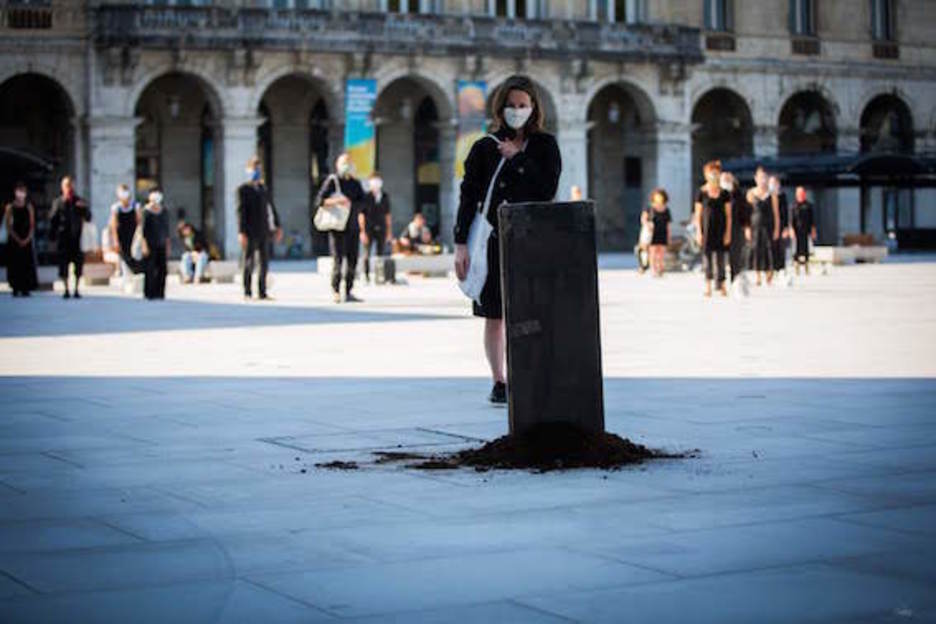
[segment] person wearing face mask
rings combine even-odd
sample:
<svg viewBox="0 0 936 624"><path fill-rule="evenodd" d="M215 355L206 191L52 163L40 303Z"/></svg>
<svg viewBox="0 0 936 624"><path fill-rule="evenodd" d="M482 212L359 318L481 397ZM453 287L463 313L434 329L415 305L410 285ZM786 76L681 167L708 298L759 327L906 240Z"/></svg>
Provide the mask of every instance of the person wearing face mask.
<svg viewBox="0 0 936 624"><path fill-rule="evenodd" d="M809 247L810 241L814 242L817 237L813 205L807 198L806 188L799 186L795 191L796 202L793 208L792 225L796 244L794 257L796 274L799 275L801 264L805 269L805 273L809 275L809 258L810 252Z"/></svg>
<svg viewBox="0 0 936 624"><path fill-rule="evenodd" d="M247 181L240 185L236 192L237 201L238 237L243 254L243 287L245 300L252 297L252 277L257 256L259 256L258 299L265 300L269 298L266 287L266 278L268 271L271 236L278 242L283 237L278 213L263 182L262 166L259 158L255 156L248 160L245 171Z"/></svg>
<svg viewBox="0 0 936 624"><path fill-rule="evenodd" d="M315 206L345 206L350 212L344 231L329 231L329 244L333 262L331 281L334 303L342 302L341 288L342 264L346 264L344 275L345 287L344 302L361 302L352 292L359 250L359 241L362 230L366 231L364 214L359 209L365 193L360 183L352 174L352 165L349 154L342 153L335 161L336 175L329 176L323 184L315 201Z"/></svg>
<svg viewBox="0 0 936 624"><path fill-rule="evenodd" d="M141 217L138 206L131 199L129 188L126 184L119 184L116 190L117 200L111 207L109 223L110 239L115 251L119 254L121 274L126 282L131 273L138 273L144 270L143 265L131 256L131 246L134 234Z"/></svg>
<svg viewBox="0 0 936 624"><path fill-rule="evenodd" d="M69 266L74 265L75 282L73 293L75 298L80 298L79 285L83 269L84 255L81 249L81 236L83 224L91 221L91 211L86 201L75 193L73 179L69 176L64 176L61 182L62 195L53 201L50 213L50 228L52 236L56 240L59 254L59 274L64 283L65 290L63 297L67 299L72 297L69 287Z"/></svg>
<svg viewBox="0 0 936 624"><path fill-rule="evenodd" d="M716 287L722 296L727 296L727 290L725 286L725 250L730 246L732 227L732 210L730 193L721 187L721 161L710 161L704 165L703 171L707 182L698 193L695 204L694 218L697 228L697 240L703 251L703 266L705 273L705 297L711 297L713 277L716 282Z"/></svg>
<svg viewBox="0 0 936 624"><path fill-rule="evenodd" d="M774 242L773 252L774 268L775 272L785 272L786 268L786 252L789 245L790 238L789 215L789 208L786 194L781 187L779 177L774 175L769 177L768 186L771 194L777 197L780 235L778 239Z"/></svg>
<svg viewBox="0 0 936 624"><path fill-rule="evenodd" d="M561 158L556 139L544 130L545 117L541 99L535 86L529 78L512 75L498 90L493 97L491 134L475 142L465 161L465 174L460 187L460 200L454 232L456 246L455 270L459 280L464 280L469 270L470 257L467 246L468 234L475 215L482 211L486 200L490 207L486 217L494 227L488 246L488 275L478 301L473 302L473 315L485 318L484 347L494 383L488 400L496 404L506 404L506 343L501 292L497 219L497 207L504 203L512 203L554 200L561 171Z"/></svg>
<svg viewBox="0 0 936 624"><path fill-rule="evenodd" d="M756 286L762 285L761 274L766 272L766 280L768 285L772 283L774 263L773 254L774 242L779 239L779 227L780 223L779 208L779 201L776 195L770 192L767 173L762 166L758 166L755 175L755 187L749 190L747 194L747 200L751 207L751 268L756 272Z"/></svg>
<svg viewBox="0 0 936 624"><path fill-rule="evenodd" d="M169 249L171 244L169 218L166 210L163 205L163 195L157 188L149 193L149 200L143 211L142 220L143 246L143 253L145 270L144 291L144 297L149 300L165 299L165 287Z"/></svg>
<svg viewBox="0 0 936 624"><path fill-rule="evenodd" d="M7 254L7 278L14 297L29 297L31 291L38 287L38 283L33 245L35 229L35 211L33 206L28 200L27 188L24 182L17 182L14 188L14 200L4 207L4 222L8 233Z"/></svg>
<svg viewBox="0 0 936 624"><path fill-rule="evenodd" d="M720 182L721 188L729 193L731 199L732 213L732 220L731 241L729 251L729 258L730 280L732 284L745 269L745 249L751 238L750 221L750 207L747 202L734 175L728 172L722 172Z"/></svg>
<svg viewBox="0 0 936 624"><path fill-rule="evenodd" d="M370 263L372 246L376 246L376 256L379 258L385 255L385 246L392 240L391 217L391 210L389 197L383 190L383 182L379 174L375 172L369 180L369 191L365 196L362 203L362 209L364 224L360 236L364 251L363 263L365 280L370 283Z"/></svg>

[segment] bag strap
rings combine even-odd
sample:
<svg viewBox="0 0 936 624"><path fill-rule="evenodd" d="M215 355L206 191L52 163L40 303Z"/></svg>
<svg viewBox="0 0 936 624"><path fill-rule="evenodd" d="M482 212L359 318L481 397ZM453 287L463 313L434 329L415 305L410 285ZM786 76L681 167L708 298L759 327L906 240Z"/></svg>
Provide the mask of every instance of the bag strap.
<svg viewBox="0 0 936 624"><path fill-rule="evenodd" d="M491 198L493 193L494 186L498 176L504 165L507 159L502 156L489 183L482 210L482 215L485 219L489 211ZM486 137L492 139L498 146L502 141L492 134L487 134ZM526 142L523 147L526 148Z"/></svg>

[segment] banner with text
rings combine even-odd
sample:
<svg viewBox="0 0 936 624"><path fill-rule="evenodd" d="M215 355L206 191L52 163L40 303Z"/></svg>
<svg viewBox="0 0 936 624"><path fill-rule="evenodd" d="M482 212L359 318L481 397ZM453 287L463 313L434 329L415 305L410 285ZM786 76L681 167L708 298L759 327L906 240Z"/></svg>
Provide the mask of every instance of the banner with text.
<svg viewBox="0 0 936 624"><path fill-rule="evenodd" d="M376 79L348 79L346 86L345 108L346 112L345 125L345 150L349 155L353 164L356 177L364 179L370 176L375 169L376 141L375 129L372 117L372 113L377 97L377 90Z"/></svg>
<svg viewBox="0 0 936 624"><path fill-rule="evenodd" d="M473 144L485 134L486 124L485 108L486 104L486 83L482 81L470 81L458 80L456 90L458 114L458 122L456 142L456 153L455 170L457 179L463 179L465 172L464 163Z"/></svg>

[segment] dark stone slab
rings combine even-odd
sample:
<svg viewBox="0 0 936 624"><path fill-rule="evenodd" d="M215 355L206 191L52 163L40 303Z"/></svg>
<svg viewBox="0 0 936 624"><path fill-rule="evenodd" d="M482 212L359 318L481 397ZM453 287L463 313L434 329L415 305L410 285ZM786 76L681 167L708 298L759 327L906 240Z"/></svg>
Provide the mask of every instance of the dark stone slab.
<svg viewBox="0 0 936 624"><path fill-rule="evenodd" d="M604 426L594 202L570 202L566 203L531 203L504 205L499 208L499 231L501 271L507 333L509 421L511 434L523 433L535 425L547 422L564 422L574 424L588 431L604 431Z"/></svg>

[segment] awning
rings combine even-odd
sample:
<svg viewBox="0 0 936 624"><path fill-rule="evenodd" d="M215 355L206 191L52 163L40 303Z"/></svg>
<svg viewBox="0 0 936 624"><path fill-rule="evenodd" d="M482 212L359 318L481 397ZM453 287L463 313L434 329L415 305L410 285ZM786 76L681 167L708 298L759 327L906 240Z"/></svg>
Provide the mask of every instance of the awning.
<svg viewBox="0 0 936 624"><path fill-rule="evenodd" d="M907 188L936 187L936 154L930 153L909 154L889 153L823 153L808 155L785 156L772 158L738 158L723 161L723 170L733 172L745 186L749 184L757 167L761 164L769 173L779 175L786 185L805 185L835 187L874 186L891 186Z"/></svg>

